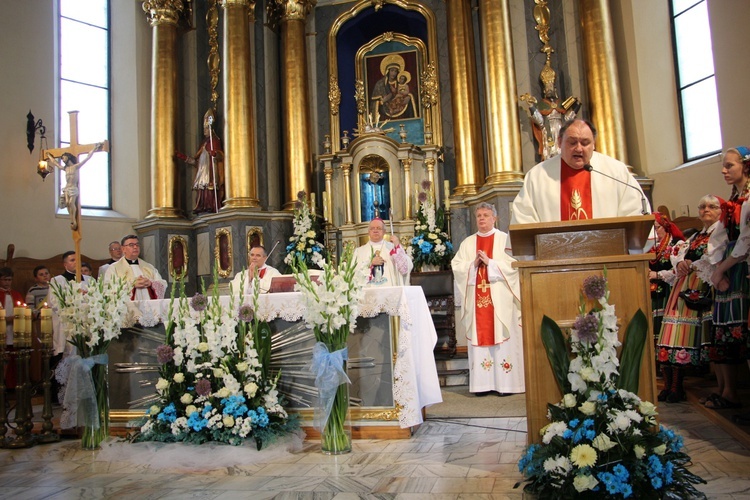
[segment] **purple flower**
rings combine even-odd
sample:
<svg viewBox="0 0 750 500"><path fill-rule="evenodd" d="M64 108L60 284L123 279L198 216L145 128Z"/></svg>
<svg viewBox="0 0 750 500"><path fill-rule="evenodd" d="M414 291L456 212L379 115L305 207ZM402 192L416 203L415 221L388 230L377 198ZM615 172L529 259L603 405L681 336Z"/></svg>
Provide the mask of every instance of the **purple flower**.
<svg viewBox="0 0 750 500"><path fill-rule="evenodd" d="M577 331L579 339L582 342L595 343L598 339L599 320L594 314L586 314L588 315L578 317L575 322L573 328Z"/></svg>
<svg viewBox="0 0 750 500"><path fill-rule="evenodd" d="M211 384L209 380L202 378L196 383L195 387L196 393L200 396L208 396L211 392Z"/></svg>
<svg viewBox="0 0 750 500"><path fill-rule="evenodd" d="M301 210L303 205L301 201L297 200L299 201L295 201L294 205L294 209L297 210Z"/></svg>
<svg viewBox="0 0 750 500"><path fill-rule="evenodd" d="M253 320L254 315L253 310L251 306L247 304L243 304L239 309L239 319L244 322L249 322Z"/></svg>
<svg viewBox="0 0 750 500"><path fill-rule="evenodd" d="M418 195L418 200L421 204L422 203L426 202L427 198L427 194L424 192L420 192Z"/></svg>
<svg viewBox="0 0 750 500"><path fill-rule="evenodd" d="M174 354L173 348L168 345L160 345L156 350L157 357L157 361L161 364L165 364L173 360Z"/></svg>
<svg viewBox="0 0 750 500"><path fill-rule="evenodd" d="M583 283L583 293L588 299L597 300L603 298L607 290L607 279L602 276L588 276Z"/></svg>
<svg viewBox="0 0 750 500"><path fill-rule="evenodd" d="M432 183L428 180L424 180L421 182L421 186L424 191L426 191L430 190Z"/></svg>
<svg viewBox="0 0 750 500"><path fill-rule="evenodd" d="M306 196L306 192L304 190L300 190L297 194L297 199L301 201L303 201L304 200Z"/></svg>
<svg viewBox="0 0 750 500"><path fill-rule="evenodd" d="M191 306L195 311L200 312L206 309L207 305L207 300L205 296L199 293L197 293L191 300Z"/></svg>

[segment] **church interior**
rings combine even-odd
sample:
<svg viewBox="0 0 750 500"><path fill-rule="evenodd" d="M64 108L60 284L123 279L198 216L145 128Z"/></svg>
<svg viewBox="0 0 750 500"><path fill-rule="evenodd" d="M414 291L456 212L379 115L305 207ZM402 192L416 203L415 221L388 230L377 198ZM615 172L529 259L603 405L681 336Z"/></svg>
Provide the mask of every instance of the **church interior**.
<svg viewBox="0 0 750 500"><path fill-rule="evenodd" d="M720 132L718 148L688 160L669 3L692 5L699 0L558 0L108 0L109 120L105 129L88 126L86 105L71 117L62 100L61 59L76 61L80 68L103 64L89 52L60 54L60 13L66 0L2 2L0 49L6 69L0 77L6 119L0 125L6 158L0 202L6 215L0 233L0 263L24 263L13 284L25 293L34 263L47 262L53 275L62 271L58 256L73 248L69 212L61 202L65 176L57 169L41 179L37 172L41 149L80 147L84 154L105 139L109 173L107 206L88 206L81 186L80 252L96 267L108 260L108 243L136 233L141 240L141 257L156 267L172 286L178 265L191 295L216 276L223 293L232 279L249 265L249 247L259 243L271 250L268 263L288 273L283 250L293 232L295 202L302 191L317 217L325 247L333 256L367 239L369 221L380 217L403 243L412 239L420 192L427 186L448 215L448 232L454 247L477 230L472 209L484 201L498 208L497 229L508 231L511 205L528 171L548 154L530 117L529 104L554 94L554 102L597 125L596 150L626 163L654 208L688 223L698 216L697 202L705 193L727 198L731 189L722 178L722 150L748 144L746 90L750 70L736 54L750 44L750 3L742 0L707 0ZM351 455L321 456L313 439L290 451L243 457L244 463L181 465L178 451L164 459L173 463L138 462L110 453L81 451L70 441L24 450L0 450L0 475L6 494L15 498L248 498L523 498L517 464L527 440L524 414L487 418L428 418L399 438L365 436L355 439ZM698 488L712 498L743 498L750 485L750 441L746 432L690 402L659 407L661 421L684 434L695 472L709 482ZM209 157L210 181L223 184L220 190L197 188L200 151L220 149ZM466 336L456 331L458 351L466 353ZM42 118L45 138L32 125ZM33 112L31 137L27 137L28 114Z"/></svg>

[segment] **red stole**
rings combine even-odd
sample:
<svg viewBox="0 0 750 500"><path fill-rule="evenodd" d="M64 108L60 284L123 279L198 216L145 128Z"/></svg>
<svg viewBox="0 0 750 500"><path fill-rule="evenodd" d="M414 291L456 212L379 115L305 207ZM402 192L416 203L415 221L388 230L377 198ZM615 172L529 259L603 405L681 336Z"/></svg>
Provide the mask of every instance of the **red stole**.
<svg viewBox="0 0 750 500"><path fill-rule="evenodd" d="M584 220L593 218L591 187L591 173L583 169L574 169L568 165L561 159L560 213L561 220Z"/></svg>
<svg viewBox="0 0 750 500"><path fill-rule="evenodd" d="M475 326L477 334L477 345L482 346L490 346L495 344L494 323L494 307L491 296L487 267L483 264L477 268L475 291ZM477 239L476 248L477 252L481 250L492 259L494 242L494 233L484 237L477 235Z"/></svg>
<svg viewBox="0 0 750 500"><path fill-rule="evenodd" d="M156 300L158 297L156 293L150 285L147 289L147 290L149 294L149 298L152 300ZM132 301L136 300L135 298L137 290L134 286L131 292L130 300Z"/></svg>
<svg viewBox="0 0 750 500"><path fill-rule="evenodd" d="M263 279L263 278L265 274L266 268L263 268L262 270L261 268L258 275L259 279Z"/></svg>

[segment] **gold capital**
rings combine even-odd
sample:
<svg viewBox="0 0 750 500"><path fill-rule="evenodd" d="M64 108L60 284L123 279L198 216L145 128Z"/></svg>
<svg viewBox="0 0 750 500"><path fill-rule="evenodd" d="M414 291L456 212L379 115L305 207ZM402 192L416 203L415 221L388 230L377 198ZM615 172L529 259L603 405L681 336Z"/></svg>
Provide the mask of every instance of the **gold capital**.
<svg viewBox="0 0 750 500"><path fill-rule="evenodd" d="M269 19L272 25L276 25L282 22L297 20L303 21L317 3L317 0L270 0L267 4L267 8Z"/></svg>
<svg viewBox="0 0 750 500"><path fill-rule="evenodd" d="M180 15L184 9L184 5L183 0L147 0L142 3L142 9L146 14L148 22L152 27L160 24L172 24L177 25L179 20Z"/></svg>

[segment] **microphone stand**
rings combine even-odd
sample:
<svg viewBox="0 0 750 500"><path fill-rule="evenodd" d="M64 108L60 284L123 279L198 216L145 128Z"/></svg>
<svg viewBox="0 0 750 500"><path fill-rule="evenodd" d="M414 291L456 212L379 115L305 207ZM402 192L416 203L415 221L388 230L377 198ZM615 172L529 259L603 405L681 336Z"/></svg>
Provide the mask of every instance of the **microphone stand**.
<svg viewBox="0 0 750 500"><path fill-rule="evenodd" d="M626 186L636 190L641 198L642 210L642 215L649 215L648 205L645 196L640 189L628 183L609 175L602 172L594 169L590 164L586 164L583 168L587 171L596 173L604 176Z"/></svg>

